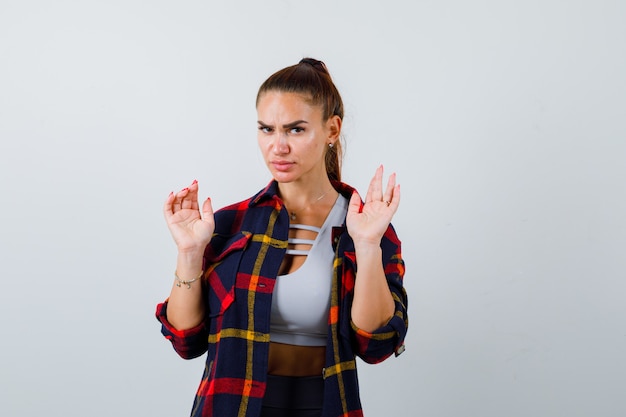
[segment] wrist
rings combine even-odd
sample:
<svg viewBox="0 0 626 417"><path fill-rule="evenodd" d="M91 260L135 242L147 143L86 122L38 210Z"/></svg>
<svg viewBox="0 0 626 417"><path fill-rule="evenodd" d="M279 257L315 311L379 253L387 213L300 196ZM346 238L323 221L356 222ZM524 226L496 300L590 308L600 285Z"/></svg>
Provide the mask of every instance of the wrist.
<svg viewBox="0 0 626 417"><path fill-rule="evenodd" d="M198 253L203 254L209 242L203 243L199 243L195 242L191 243L185 243L179 242L175 240L176 247L179 254L194 254Z"/></svg>
<svg viewBox="0 0 626 417"><path fill-rule="evenodd" d="M195 251L179 251L177 258L177 270L181 271L196 270L202 269L203 265L204 257L204 251L197 250Z"/></svg>
<svg viewBox="0 0 626 417"><path fill-rule="evenodd" d="M204 271L201 270L199 274L193 278L189 279L182 279L178 274L178 273L177 269L174 273L174 275L176 280L176 284L175 285L180 288L180 287L184 285L187 289L191 289L192 283L193 283L201 279L204 272Z"/></svg>
<svg viewBox="0 0 626 417"><path fill-rule="evenodd" d="M366 241L362 241L356 242L355 240L354 244L355 248L355 252L359 255L364 256L374 256L380 254L381 252L380 242Z"/></svg>

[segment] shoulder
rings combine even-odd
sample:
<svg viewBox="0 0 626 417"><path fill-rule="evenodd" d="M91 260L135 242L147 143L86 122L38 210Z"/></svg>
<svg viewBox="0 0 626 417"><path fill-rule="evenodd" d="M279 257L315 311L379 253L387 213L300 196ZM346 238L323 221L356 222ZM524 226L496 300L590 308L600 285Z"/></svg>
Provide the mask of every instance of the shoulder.
<svg viewBox="0 0 626 417"><path fill-rule="evenodd" d="M332 184L335 190L345 197L349 200L356 189L348 184L338 181L331 181Z"/></svg>
<svg viewBox="0 0 626 417"><path fill-rule="evenodd" d="M267 186L248 198L228 205L218 210L214 213L215 219L215 233L222 234L236 233L240 229L246 214L250 211L258 208L270 206L273 208L277 208L276 185L273 180Z"/></svg>
<svg viewBox="0 0 626 417"><path fill-rule="evenodd" d="M254 234L268 234L268 220L272 214L278 212L282 207L282 203L273 190L272 183L267 187L247 199L226 206L214 212L215 224L215 230L212 238L205 252L205 258L212 260L220 258L231 249L240 249L244 247ZM285 235L283 240L287 240L288 227L272 227L272 237Z"/></svg>
<svg viewBox="0 0 626 417"><path fill-rule="evenodd" d="M248 210L250 199L246 199L221 208L214 213L215 223L215 234L227 234L235 232L244 216L246 211Z"/></svg>

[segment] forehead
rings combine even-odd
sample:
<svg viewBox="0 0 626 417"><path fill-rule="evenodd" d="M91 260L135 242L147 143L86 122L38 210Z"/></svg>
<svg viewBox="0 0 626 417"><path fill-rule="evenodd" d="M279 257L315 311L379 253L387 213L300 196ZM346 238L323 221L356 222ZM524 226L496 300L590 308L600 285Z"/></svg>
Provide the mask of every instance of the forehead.
<svg viewBox="0 0 626 417"><path fill-rule="evenodd" d="M318 113L321 113L321 106L318 106L311 103L310 97L309 96L297 93L276 91L269 91L261 95L258 102L257 109L258 114L261 115L265 114L269 116L277 114L306 113L312 116Z"/></svg>

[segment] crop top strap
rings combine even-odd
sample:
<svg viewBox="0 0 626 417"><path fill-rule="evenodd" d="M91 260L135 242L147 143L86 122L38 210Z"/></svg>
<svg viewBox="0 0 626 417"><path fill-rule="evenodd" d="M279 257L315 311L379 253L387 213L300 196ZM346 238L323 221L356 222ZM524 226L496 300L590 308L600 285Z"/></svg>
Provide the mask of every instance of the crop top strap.
<svg viewBox="0 0 626 417"><path fill-rule="evenodd" d="M309 225L301 224L290 224L289 227L293 229L301 229L310 231L318 233L321 231L321 228Z"/></svg>
<svg viewBox="0 0 626 417"><path fill-rule="evenodd" d="M306 256L310 253L310 248L314 245L315 241L314 239L294 238L288 238L288 243L291 245L309 245L309 249L298 249L288 248L285 254L297 256L299 255ZM307 230L319 234L322 229L318 227L302 224L290 224L289 229L298 229Z"/></svg>

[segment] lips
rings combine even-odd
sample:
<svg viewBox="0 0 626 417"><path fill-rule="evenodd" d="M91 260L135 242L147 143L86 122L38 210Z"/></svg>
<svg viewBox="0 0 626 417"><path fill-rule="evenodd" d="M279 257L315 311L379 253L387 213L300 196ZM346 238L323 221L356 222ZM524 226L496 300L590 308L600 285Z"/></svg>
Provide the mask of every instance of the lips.
<svg viewBox="0 0 626 417"><path fill-rule="evenodd" d="M278 171L284 172L289 170L294 164L293 162L279 160L277 161L272 161L270 162L273 167Z"/></svg>

